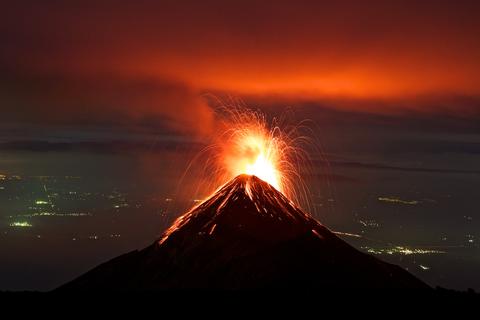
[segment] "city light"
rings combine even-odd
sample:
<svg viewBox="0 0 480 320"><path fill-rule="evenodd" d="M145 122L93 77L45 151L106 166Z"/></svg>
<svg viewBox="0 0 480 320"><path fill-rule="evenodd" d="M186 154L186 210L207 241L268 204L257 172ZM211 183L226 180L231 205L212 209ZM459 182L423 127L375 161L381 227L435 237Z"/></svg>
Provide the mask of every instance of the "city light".
<svg viewBox="0 0 480 320"><path fill-rule="evenodd" d="M361 247L369 253L380 255L383 254L394 255L392 254L408 255L431 254L442 254L446 253L445 251L416 248L411 248L403 246L394 246L396 247L388 248L378 248L366 247Z"/></svg>
<svg viewBox="0 0 480 320"><path fill-rule="evenodd" d="M10 223L10 226L13 227L32 227L33 225L28 222L24 221L20 221L22 222L14 222Z"/></svg>
<svg viewBox="0 0 480 320"><path fill-rule="evenodd" d="M398 204L413 205L417 205L419 202L415 200L403 200L396 197L378 197L378 201L383 202L394 203Z"/></svg>

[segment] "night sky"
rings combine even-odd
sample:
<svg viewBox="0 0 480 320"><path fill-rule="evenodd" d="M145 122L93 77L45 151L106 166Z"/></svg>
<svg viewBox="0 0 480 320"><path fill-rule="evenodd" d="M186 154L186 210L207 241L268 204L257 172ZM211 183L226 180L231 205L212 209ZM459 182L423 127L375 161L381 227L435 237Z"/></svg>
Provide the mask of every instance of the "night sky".
<svg viewBox="0 0 480 320"><path fill-rule="evenodd" d="M214 109L224 102L240 101L242 105L263 111L270 120L291 109L296 120L309 119L320 151L311 155L314 166L306 175L311 192L312 214L349 243L384 260L401 265L431 285L464 290L470 287L480 291L480 215L479 211L480 169L480 9L479 1L179 1L18 1L3 3L0 22L0 290L50 290L116 255L151 244L195 198L179 199L179 189L195 182L188 178L179 185L180 178L197 152L211 142L217 123Z"/></svg>

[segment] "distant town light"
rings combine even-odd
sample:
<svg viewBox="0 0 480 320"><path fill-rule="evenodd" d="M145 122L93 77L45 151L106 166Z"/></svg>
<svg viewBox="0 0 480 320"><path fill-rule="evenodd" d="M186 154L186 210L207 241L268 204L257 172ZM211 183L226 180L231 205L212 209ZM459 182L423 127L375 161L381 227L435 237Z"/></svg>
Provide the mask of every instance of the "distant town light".
<svg viewBox="0 0 480 320"><path fill-rule="evenodd" d="M417 205L419 202L415 200L404 200L394 197L378 197L378 201L383 202L394 203L398 204L413 205Z"/></svg>
<svg viewBox="0 0 480 320"><path fill-rule="evenodd" d="M14 222L10 223L10 226L13 227L32 227L33 225L25 221L20 221L22 222Z"/></svg>

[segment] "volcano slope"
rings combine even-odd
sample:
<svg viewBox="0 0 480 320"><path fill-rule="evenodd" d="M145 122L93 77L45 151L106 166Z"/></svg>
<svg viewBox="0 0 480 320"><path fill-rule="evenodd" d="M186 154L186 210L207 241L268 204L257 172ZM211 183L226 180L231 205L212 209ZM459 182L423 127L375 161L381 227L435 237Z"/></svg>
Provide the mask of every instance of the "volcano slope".
<svg viewBox="0 0 480 320"><path fill-rule="evenodd" d="M145 249L128 253L102 264L74 280L62 286L56 290L84 290L149 291L176 289L236 289L259 288L309 288L313 289L338 288L367 288L374 289L391 288L420 289L429 290L428 286L400 267L383 262L352 247L334 234L308 214L303 211L273 187L255 176L240 175L223 186L208 199L179 218L159 239Z"/></svg>

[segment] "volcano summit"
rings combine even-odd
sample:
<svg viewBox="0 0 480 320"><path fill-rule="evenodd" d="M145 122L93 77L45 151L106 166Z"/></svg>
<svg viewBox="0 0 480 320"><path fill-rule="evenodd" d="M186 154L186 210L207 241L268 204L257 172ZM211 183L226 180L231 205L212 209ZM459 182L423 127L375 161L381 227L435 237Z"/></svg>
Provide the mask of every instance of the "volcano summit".
<svg viewBox="0 0 480 320"><path fill-rule="evenodd" d="M386 263L353 248L299 208L273 187L255 176L240 175L226 184L208 199L181 217L165 232L162 238L143 250L127 253L103 264L56 290L99 290L142 291L189 288L236 289L251 288L430 288L401 267Z"/></svg>

